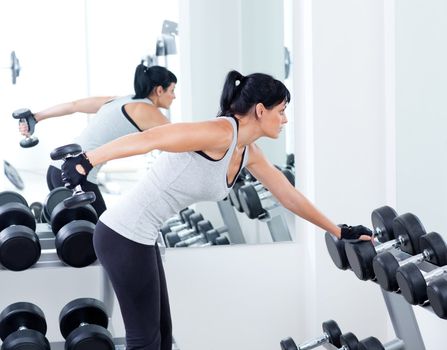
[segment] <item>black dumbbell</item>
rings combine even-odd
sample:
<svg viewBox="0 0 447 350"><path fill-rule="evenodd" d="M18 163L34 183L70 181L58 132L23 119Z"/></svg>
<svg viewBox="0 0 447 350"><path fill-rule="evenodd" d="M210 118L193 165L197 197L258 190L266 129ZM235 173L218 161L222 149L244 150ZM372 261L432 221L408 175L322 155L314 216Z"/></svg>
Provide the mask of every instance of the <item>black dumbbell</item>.
<svg viewBox="0 0 447 350"><path fill-rule="evenodd" d="M339 239L335 236L329 232L325 232L325 239L326 247L331 258L336 267L342 270L346 270L346 269L350 268L348 260L346 256L345 247L345 240Z"/></svg>
<svg viewBox="0 0 447 350"><path fill-rule="evenodd" d="M222 234L229 231L226 226L215 229L209 220L202 220L196 224L197 232L195 235L177 243L174 247L201 247L213 245L226 245L230 244L229 239Z"/></svg>
<svg viewBox="0 0 447 350"><path fill-rule="evenodd" d="M414 214L408 213L398 216L392 207L384 206L373 211L372 216L372 221L375 234L381 238L375 246L369 241L346 242L345 247L346 255L351 268L359 279L364 280L376 279L372 265L373 260L376 255L394 248L397 248L411 255L413 255L420 252L419 238L426 233L424 228L420 221ZM392 229L389 227L392 222Z"/></svg>
<svg viewBox="0 0 447 350"><path fill-rule="evenodd" d="M266 216L268 211L273 209L279 206L276 200L270 206L266 207L263 206L262 201L270 198L274 199L273 195L262 184L257 181L246 184L240 187L238 191L238 196L240 204L243 209L246 215L251 219L262 218ZM292 172L288 169L280 169L289 181L294 185L294 176Z"/></svg>
<svg viewBox="0 0 447 350"><path fill-rule="evenodd" d="M194 210L189 208L190 207L185 207L187 208L182 209L178 214L171 217L164 222L163 225L166 225L169 230L171 226L174 226L179 225L185 223L184 217L184 213L187 212L195 213L194 212ZM166 233L169 232L171 231L167 231Z"/></svg>
<svg viewBox="0 0 447 350"><path fill-rule="evenodd" d="M400 290L405 299L411 304L416 305L422 305L428 302L427 288L427 284L434 282L438 278L444 277L447 272L447 265L442 266L428 272L425 272L419 269L417 265L412 262L398 268L396 274L396 279Z"/></svg>
<svg viewBox="0 0 447 350"><path fill-rule="evenodd" d="M397 215L392 208L385 206L374 210L372 216L373 226L379 241L391 239L392 235L392 222ZM351 267L346 254L346 245L345 247L346 240L339 239L331 233L327 232L325 234L325 241L328 252L335 265L340 269L345 270Z"/></svg>
<svg viewBox="0 0 447 350"><path fill-rule="evenodd" d="M197 228L196 226L199 221L203 220L202 214L194 212L192 209L182 213L183 218L185 223L170 227L170 232L165 233L164 238L165 236L166 247L173 247L179 242L183 239L186 239L186 237L194 232L196 232Z"/></svg>
<svg viewBox="0 0 447 350"><path fill-rule="evenodd" d="M164 238L168 233L173 232L177 232L191 227L190 225L189 218L191 215L195 213L194 209L187 208L179 212L178 216L174 216L174 217L169 219L161 226L160 231Z"/></svg>
<svg viewBox="0 0 447 350"><path fill-rule="evenodd" d="M81 185L77 185L73 191L73 195L71 197L64 200L64 203L67 208L72 208L80 206L94 202L96 198L95 192L83 192ZM59 147L53 150L50 155L51 159L56 160L61 160L76 156L82 153L82 149L80 145L76 144L70 144L63 146Z"/></svg>
<svg viewBox="0 0 447 350"><path fill-rule="evenodd" d="M402 260L395 256L390 252L385 252L377 255L373 260L373 269L379 283L384 290L389 291L397 291L399 289L396 278L396 273L398 268L409 263L420 263L424 261L427 261L438 266L447 265L447 247L441 236L435 232L431 232L421 237L419 242L421 253Z"/></svg>
<svg viewBox="0 0 447 350"><path fill-rule="evenodd" d="M42 223L42 217L43 205L41 202L35 201L37 202L32 202L29 206L30 209L33 214L36 221L36 223Z"/></svg>
<svg viewBox="0 0 447 350"><path fill-rule="evenodd" d="M95 262L97 258L93 246L93 234L98 218L96 211L90 204L69 208L66 207L64 202L62 201L56 205L50 213L50 219L52 231L55 235L55 245L59 258L68 265L74 267L85 267Z"/></svg>
<svg viewBox="0 0 447 350"><path fill-rule="evenodd" d="M36 226L36 222L33 214L27 205L26 201L21 195L8 191L0 193L0 264L7 269L14 271L22 271L30 267L36 263L40 257L41 252L41 248L39 240L35 232Z"/></svg>
<svg viewBox="0 0 447 350"><path fill-rule="evenodd" d="M337 349L340 350L358 350L358 346L359 342L357 337L352 333L348 332L341 335L340 340L341 347Z"/></svg>
<svg viewBox="0 0 447 350"><path fill-rule="evenodd" d="M29 349L36 350L50 350L50 346L49 342L45 336L47 330L47 326L44 313L39 307L31 303L25 302L18 302L8 306L0 313L0 337L3 342L1 350L25 350Z"/></svg>
<svg viewBox="0 0 447 350"><path fill-rule="evenodd" d="M12 113L13 119L19 119L19 123L27 123L29 130L28 134L24 139L20 141L20 146L24 148L28 148L33 147L39 143L39 139L35 136L32 136L34 133L36 121L32 112L29 109L24 108L16 110Z"/></svg>
<svg viewBox="0 0 447 350"><path fill-rule="evenodd" d="M13 191L4 191L0 192L0 206L13 202L20 203L28 207L28 203L24 197L18 193Z"/></svg>
<svg viewBox="0 0 447 350"><path fill-rule="evenodd" d="M358 350L386 350L386 348L384 346L377 338L373 337L369 337L360 341L358 345Z"/></svg>
<svg viewBox="0 0 447 350"><path fill-rule="evenodd" d="M80 298L72 301L65 305L61 311L59 317L59 323L62 336L66 339L65 350L115 350L112 336L107 329L109 320L105 306L101 301L91 298Z"/></svg>
<svg viewBox="0 0 447 350"><path fill-rule="evenodd" d="M55 206L64 200L72 196L72 191L64 187L57 187L52 190L49 193L46 197L43 203L42 215L41 216L41 221L45 223L51 223L51 214Z"/></svg>
<svg viewBox="0 0 447 350"><path fill-rule="evenodd" d="M243 186L245 185L245 177L241 174L240 173L238 177L235 181L229 193L228 197L232 206L239 212L244 212L239 199L239 189Z"/></svg>
<svg viewBox="0 0 447 350"><path fill-rule="evenodd" d="M444 276L436 279L429 283L427 289L427 296L431 306L436 315L443 319L447 319L447 281Z"/></svg>
<svg viewBox="0 0 447 350"><path fill-rule="evenodd" d="M214 228L210 221L207 220L202 222L198 223L198 229L200 233L204 235L205 240L211 245L225 245L230 244L228 238L223 234L228 232L228 227L224 226L218 228Z"/></svg>
<svg viewBox="0 0 447 350"><path fill-rule="evenodd" d="M337 348L341 347L340 339L342 334L340 329L337 323L333 320L329 320L322 323L323 335L300 344L298 348L292 338L286 338L280 342L281 348L283 350L308 350L313 349L321 345L326 344L331 344Z"/></svg>

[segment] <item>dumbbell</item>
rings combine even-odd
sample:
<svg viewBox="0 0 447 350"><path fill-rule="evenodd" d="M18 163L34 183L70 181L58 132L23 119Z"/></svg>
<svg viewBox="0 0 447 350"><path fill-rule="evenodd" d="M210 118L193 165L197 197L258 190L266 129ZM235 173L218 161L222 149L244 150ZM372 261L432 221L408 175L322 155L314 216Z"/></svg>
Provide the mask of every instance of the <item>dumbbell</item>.
<svg viewBox="0 0 447 350"><path fill-rule="evenodd" d="M427 291L427 296L432 308L436 315L443 319L447 319L447 281L445 277L441 277L434 280L428 284Z"/></svg>
<svg viewBox="0 0 447 350"><path fill-rule="evenodd" d="M3 342L1 349L4 350L50 350L50 346L49 342L45 336L47 330L47 326L44 313L39 307L31 303L25 302L17 302L6 307L0 314L0 337Z"/></svg>
<svg viewBox="0 0 447 350"><path fill-rule="evenodd" d="M64 200L64 203L67 208L72 208L85 205L94 202L96 198L95 192L83 192L81 185L78 185L74 188L72 196ZM76 156L82 153L82 149L80 145L76 144L69 144L64 146L59 147L53 150L50 155L51 159L56 160L65 160L72 157Z"/></svg>
<svg viewBox="0 0 447 350"><path fill-rule="evenodd" d="M40 257L41 253L41 247L38 237L35 232L36 226L36 222L33 214L27 205L26 201L21 195L11 191L0 192L0 264L7 269L14 271L22 271L30 267L36 263Z"/></svg>
<svg viewBox="0 0 447 350"><path fill-rule="evenodd" d="M239 175L235 181L229 193L228 197L233 207L239 212L244 212L239 199L239 189L243 186L245 185L244 175L240 174Z"/></svg>
<svg viewBox="0 0 447 350"><path fill-rule="evenodd" d="M194 209L187 208L179 212L178 216L175 216L171 218L164 222L160 229L160 233L161 232L164 238L166 234L167 234L171 232L175 232L179 231L183 229L186 229L191 227L190 225L189 218L191 215L195 213Z"/></svg>
<svg viewBox="0 0 447 350"><path fill-rule="evenodd" d="M93 246L93 234L98 218L96 211L90 204L69 208L66 207L64 201L59 202L50 213L51 230L55 235L55 245L58 256L66 264L73 267L85 267L95 262L97 258Z"/></svg>
<svg viewBox="0 0 447 350"><path fill-rule="evenodd" d="M273 195L257 180L251 183L248 183L240 187L238 191L238 196L240 204L244 211L247 216L251 219L261 218L266 215L267 211L279 206L279 205L275 200L275 203L268 207L263 207L262 201L266 199L273 198ZM295 177L292 171L290 169L277 167L286 177L290 183L294 186L295 182Z"/></svg>
<svg viewBox="0 0 447 350"><path fill-rule="evenodd" d="M165 239L168 247L174 247L178 243L192 236L198 232L197 224L204 219L201 213L193 213L185 217L186 221L186 227L179 230L172 228L173 231L166 234Z"/></svg>
<svg viewBox="0 0 447 350"><path fill-rule="evenodd" d="M374 230L380 242L392 239L392 222L397 215L392 207L384 206L374 210L372 216ZM329 254L336 267L343 270L350 268L350 264L346 255L345 244L347 240L341 239L326 231L325 236L325 242Z"/></svg>
<svg viewBox="0 0 447 350"><path fill-rule="evenodd" d="M396 278L396 273L398 268L412 262L416 264L427 261L438 266L447 265L447 247L441 236L435 232L431 232L422 236L419 241L421 253L402 260L395 256L390 252L381 253L374 257L373 262L373 269L379 283L384 290L389 291L397 291L399 289Z"/></svg>
<svg viewBox="0 0 447 350"><path fill-rule="evenodd" d="M367 337L359 342L358 345L358 350L402 350L407 348L407 347L403 340L396 338L393 340L389 342L382 344L377 338L373 337Z"/></svg>
<svg viewBox="0 0 447 350"><path fill-rule="evenodd" d="M80 298L72 301L65 305L61 311L59 317L59 323L62 336L66 339L65 346L65 350L115 350L112 336L107 329L109 318L105 306L101 301L91 298Z"/></svg>
<svg viewBox="0 0 447 350"><path fill-rule="evenodd" d="M173 226L185 223L184 216L182 215L186 212L189 212L194 213L194 210L189 208L190 207L185 207L187 208L182 209L178 214L166 220L163 225L167 225L169 229L172 225Z"/></svg>
<svg viewBox="0 0 447 350"><path fill-rule="evenodd" d="M39 142L39 139L35 136L31 136L34 134L36 121L32 112L28 109L24 108L16 110L11 114L14 119L19 119L19 123L27 123L29 130L28 134L25 138L20 141L20 146L24 148L28 148L36 146Z"/></svg>
<svg viewBox="0 0 447 350"><path fill-rule="evenodd" d="M280 344L282 350L308 350L313 349L321 345L326 344L331 344L337 348L341 347L340 339L342 334L340 329L337 323L333 320L329 320L322 323L323 335L300 344L299 346L296 345L292 338L287 338L281 341Z"/></svg>
<svg viewBox="0 0 447 350"><path fill-rule="evenodd" d="M230 244L228 238L222 234L229 231L226 226L215 229L209 220L202 220L196 224L197 230L197 234L191 237L177 243L175 247L200 247L212 245L226 245Z"/></svg>
<svg viewBox="0 0 447 350"><path fill-rule="evenodd" d="M341 347L337 349L340 350L358 350L358 347L359 343L358 339L353 333L349 332L348 332L341 335L340 340Z"/></svg>
<svg viewBox="0 0 447 350"><path fill-rule="evenodd" d="M36 221L36 223L42 223L42 217L43 205L41 202L35 201L36 202L32 202L29 206L30 209L33 214Z"/></svg>
<svg viewBox="0 0 447 350"><path fill-rule="evenodd" d="M427 285L434 282L437 278L442 277L447 271L447 265L442 266L428 272L425 272L419 269L417 265L412 262L398 268L396 274L396 279L400 290L405 299L411 304L416 305L420 304L421 305L425 304L428 300Z"/></svg>
<svg viewBox="0 0 447 350"><path fill-rule="evenodd" d="M380 235L380 239L376 241L376 245L372 245L370 241L364 241L346 242L345 247L346 255L351 268L359 279L364 280L370 280L375 279L372 263L375 256L380 253L396 248L409 254L413 255L420 252L419 238L426 233L422 224L414 214L408 213L398 216L392 207L384 206L373 211L372 216L372 222L375 235ZM392 229L389 228L392 223Z"/></svg>
<svg viewBox="0 0 447 350"><path fill-rule="evenodd" d="M41 216L41 221L45 223L51 223L51 214L56 205L57 205L64 200L71 197L73 193L68 188L62 187L56 187L48 193L43 203L42 215Z"/></svg>

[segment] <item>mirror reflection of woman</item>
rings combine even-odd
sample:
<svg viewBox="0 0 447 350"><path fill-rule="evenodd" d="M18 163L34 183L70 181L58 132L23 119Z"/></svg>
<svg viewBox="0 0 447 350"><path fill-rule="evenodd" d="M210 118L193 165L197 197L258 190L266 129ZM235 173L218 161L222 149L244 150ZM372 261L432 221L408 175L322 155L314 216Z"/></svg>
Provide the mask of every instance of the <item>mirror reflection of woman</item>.
<svg viewBox="0 0 447 350"><path fill-rule="evenodd" d="M286 208L339 238L353 238L370 239L371 231L363 226L337 226L319 211L308 199L292 186L283 173L270 163L254 142L261 137L277 138L287 121L285 110L291 95L283 83L268 75L257 73L246 76L232 70L226 77L221 97L219 117L208 121L170 124L152 128L146 131L125 136L102 146L66 160L62 167L64 179L70 188L82 183L92 168L109 160L143 154L156 149L163 151L145 177L129 192L123 195L118 204L104 212L95 228L94 245L98 258L108 273L120 304L126 331L127 349L161 350L172 350L172 336L170 311L165 277L157 244L158 230L164 221L189 205L202 201L217 201L226 197L241 170L246 167L277 199Z"/></svg>
<svg viewBox="0 0 447 350"><path fill-rule="evenodd" d="M90 97L56 105L36 113L33 115L36 122L40 123L46 119L70 115L78 112L82 113L95 114L87 126L77 138L73 141L81 145L84 150L94 149L110 141L125 135L150 129L150 128L168 123L167 119L158 108L169 109L175 97L174 89L177 82L176 76L164 67L158 66L147 67L141 64L136 67L134 78L134 86L135 94L122 97L105 96L95 97ZM92 204L99 216L106 210L105 202L98 186L97 174L102 166L98 164L89 174L83 186L86 191L93 191L97 198ZM64 185L61 177L60 162L54 161L47 170L47 185L50 190ZM27 123L19 123L19 131L24 135L28 135L29 127Z"/></svg>

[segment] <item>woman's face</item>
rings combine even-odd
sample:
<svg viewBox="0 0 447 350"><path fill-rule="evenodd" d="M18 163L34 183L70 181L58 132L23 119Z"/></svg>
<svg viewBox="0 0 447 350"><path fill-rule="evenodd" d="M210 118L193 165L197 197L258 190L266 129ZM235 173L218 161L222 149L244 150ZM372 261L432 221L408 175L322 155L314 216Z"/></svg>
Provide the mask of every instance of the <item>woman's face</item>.
<svg viewBox="0 0 447 350"><path fill-rule="evenodd" d="M265 109L263 117L261 118L262 128L266 136L272 138L278 138L281 131L284 125L288 121L286 116L285 111L287 105L285 101L279 104L271 109Z"/></svg>
<svg viewBox="0 0 447 350"><path fill-rule="evenodd" d="M161 89L161 92L158 98L158 103L161 108L169 109L174 99L176 98L175 93L175 88L176 84L175 83L171 83L166 90Z"/></svg>

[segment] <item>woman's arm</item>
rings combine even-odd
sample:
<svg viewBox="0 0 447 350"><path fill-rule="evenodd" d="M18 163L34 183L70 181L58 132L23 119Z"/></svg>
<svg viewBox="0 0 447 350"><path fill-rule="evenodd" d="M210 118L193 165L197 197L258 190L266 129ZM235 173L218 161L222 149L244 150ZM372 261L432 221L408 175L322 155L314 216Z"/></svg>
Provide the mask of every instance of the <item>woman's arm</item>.
<svg viewBox="0 0 447 350"><path fill-rule="evenodd" d="M124 136L88 152L86 154L92 166L95 166L114 159L123 158L135 155L144 154L156 149L169 152L207 151L224 152L229 148L233 135L233 129L231 124L221 118L209 121L168 124L151 128L142 132L135 133Z"/></svg>
<svg viewBox="0 0 447 350"><path fill-rule="evenodd" d="M37 122L50 118L63 116L72 114L77 112L86 113L96 113L103 104L110 100L114 98L110 96L103 96L101 97L91 97L77 100L70 102L59 104L41 111L34 114L34 116Z"/></svg>
<svg viewBox="0 0 447 350"><path fill-rule="evenodd" d="M249 160L247 166L248 170L266 187L283 206L304 219L314 224L322 229L331 233L339 239L341 236L341 229L331 221L322 213L299 191L293 186L290 183L280 170L279 170L269 162L258 147L254 144L250 145ZM370 239L367 235L359 237L363 239Z"/></svg>

